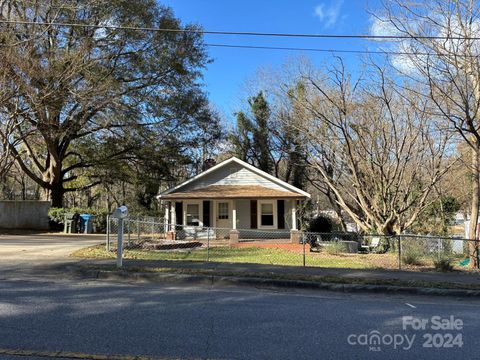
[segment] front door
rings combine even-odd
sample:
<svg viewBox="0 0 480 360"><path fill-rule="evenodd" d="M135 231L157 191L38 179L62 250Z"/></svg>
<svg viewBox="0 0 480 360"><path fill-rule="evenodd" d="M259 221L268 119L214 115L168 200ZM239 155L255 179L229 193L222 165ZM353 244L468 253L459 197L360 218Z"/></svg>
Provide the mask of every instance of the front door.
<svg viewBox="0 0 480 360"><path fill-rule="evenodd" d="M217 216L216 222L216 226L217 228L226 229L231 229L232 227L231 210L231 203L228 201L218 201L216 207L217 205L216 218Z"/></svg>

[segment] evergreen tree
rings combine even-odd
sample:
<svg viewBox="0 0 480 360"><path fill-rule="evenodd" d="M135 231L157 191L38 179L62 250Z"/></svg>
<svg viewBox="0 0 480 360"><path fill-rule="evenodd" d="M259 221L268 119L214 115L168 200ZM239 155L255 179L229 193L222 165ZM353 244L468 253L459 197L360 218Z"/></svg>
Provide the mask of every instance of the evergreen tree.
<svg viewBox="0 0 480 360"><path fill-rule="evenodd" d="M237 120L237 127L236 131L228 136L228 138L233 147L233 155L242 160L247 162L251 162L252 154L252 142L251 138L252 128L252 123L244 112L240 112L236 114Z"/></svg>
<svg viewBox="0 0 480 360"><path fill-rule="evenodd" d="M290 148L288 154L288 166L292 172L290 183L298 188L303 189L306 187L306 149L297 126L291 126L287 128L287 134L290 144ZM303 110L298 104L298 100L303 101L305 100L305 87L303 83L299 82L294 90L291 90L289 94L289 98L291 105L291 117L293 117L293 124L303 120L305 116L305 112Z"/></svg>
<svg viewBox="0 0 480 360"><path fill-rule="evenodd" d="M251 98L249 100L254 123L253 132L253 147L254 157L259 168L268 173L272 172L273 164L271 150L271 136L272 134L269 128L271 113L270 108L262 91L258 95Z"/></svg>

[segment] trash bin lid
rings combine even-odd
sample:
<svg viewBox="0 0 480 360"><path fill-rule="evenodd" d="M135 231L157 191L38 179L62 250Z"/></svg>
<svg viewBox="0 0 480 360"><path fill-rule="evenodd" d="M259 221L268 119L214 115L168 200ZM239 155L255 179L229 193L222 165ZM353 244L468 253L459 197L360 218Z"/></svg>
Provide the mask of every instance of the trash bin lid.
<svg viewBox="0 0 480 360"><path fill-rule="evenodd" d="M73 220L75 216L75 213L65 213L64 216L65 219L68 220Z"/></svg>

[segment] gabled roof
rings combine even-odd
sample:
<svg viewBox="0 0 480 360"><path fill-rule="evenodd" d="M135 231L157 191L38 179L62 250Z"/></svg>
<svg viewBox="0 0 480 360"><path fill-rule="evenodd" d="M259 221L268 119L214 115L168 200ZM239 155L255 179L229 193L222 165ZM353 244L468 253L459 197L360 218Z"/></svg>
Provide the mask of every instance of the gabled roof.
<svg viewBox="0 0 480 360"><path fill-rule="evenodd" d="M204 188L186 191L173 192L173 193L161 195L161 199L244 199L255 198L262 199L287 198L300 199L305 197L298 193L294 192L269 188L257 185L211 185Z"/></svg>
<svg viewBox="0 0 480 360"><path fill-rule="evenodd" d="M304 197L311 198L310 194L306 192L259 169L235 157L232 157L193 177L178 185L163 192L156 197L160 199L169 194L175 193L183 187L198 180L207 175L213 173L219 169L227 165L232 163L236 163L245 168L265 178L278 185L287 189L292 192L299 194ZM170 198L173 196L169 196Z"/></svg>

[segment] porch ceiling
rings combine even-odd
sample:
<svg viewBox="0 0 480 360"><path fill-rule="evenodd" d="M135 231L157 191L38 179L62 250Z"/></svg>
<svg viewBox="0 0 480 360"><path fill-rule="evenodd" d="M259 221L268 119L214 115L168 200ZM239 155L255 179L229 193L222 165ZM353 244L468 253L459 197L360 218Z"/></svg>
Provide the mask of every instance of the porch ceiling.
<svg viewBox="0 0 480 360"><path fill-rule="evenodd" d="M239 199L252 198L256 199L263 198L290 198L303 199L306 197L294 192L278 190L256 185L212 185L207 187L188 191L171 193L159 197L162 199Z"/></svg>

